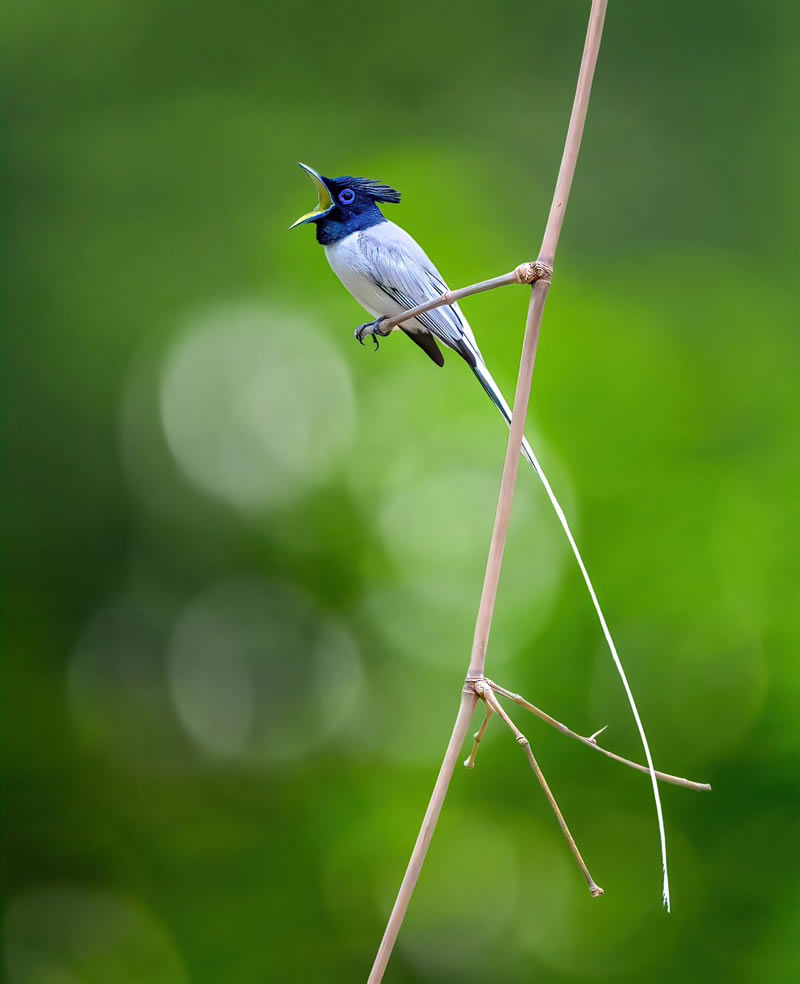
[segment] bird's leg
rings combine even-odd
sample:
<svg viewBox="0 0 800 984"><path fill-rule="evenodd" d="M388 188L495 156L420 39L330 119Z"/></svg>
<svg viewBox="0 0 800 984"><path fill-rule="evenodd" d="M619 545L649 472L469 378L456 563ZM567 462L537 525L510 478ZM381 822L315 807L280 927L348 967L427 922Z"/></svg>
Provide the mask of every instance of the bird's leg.
<svg viewBox="0 0 800 984"><path fill-rule="evenodd" d="M375 344L376 350L379 346L378 337L387 337L392 331L382 331L380 325L387 319L384 315L374 321L362 324L356 330L354 334L355 337L363 346L365 337L372 337Z"/></svg>

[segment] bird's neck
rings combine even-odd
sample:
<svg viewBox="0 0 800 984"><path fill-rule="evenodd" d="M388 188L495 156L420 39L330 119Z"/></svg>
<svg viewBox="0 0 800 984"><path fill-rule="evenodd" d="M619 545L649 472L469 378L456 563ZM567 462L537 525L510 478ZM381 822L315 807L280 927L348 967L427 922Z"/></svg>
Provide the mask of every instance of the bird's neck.
<svg viewBox="0 0 800 984"><path fill-rule="evenodd" d="M356 232L360 232L386 221L379 208L375 204L373 207L358 214L346 214L337 209L316 223L316 237L319 244L327 246L337 242Z"/></svg>

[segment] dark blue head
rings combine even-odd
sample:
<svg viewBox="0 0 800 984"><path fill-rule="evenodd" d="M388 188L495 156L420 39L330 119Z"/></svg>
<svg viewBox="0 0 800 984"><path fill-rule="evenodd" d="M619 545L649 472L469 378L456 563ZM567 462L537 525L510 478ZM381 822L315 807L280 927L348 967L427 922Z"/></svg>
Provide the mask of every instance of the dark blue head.
<svg viewBox="0 0 800 984"><path fill-rule="evenodd" d="M315 223L317 239L323 245L330 244L354 232L368 228L385 220L377 202L399 203L401 195L394 189L375 180L346 176L331 178L324 177L306 165L300 164L315 184L318 194L318 203L314 210L302 216L290 228L309 222Z"/></svg>

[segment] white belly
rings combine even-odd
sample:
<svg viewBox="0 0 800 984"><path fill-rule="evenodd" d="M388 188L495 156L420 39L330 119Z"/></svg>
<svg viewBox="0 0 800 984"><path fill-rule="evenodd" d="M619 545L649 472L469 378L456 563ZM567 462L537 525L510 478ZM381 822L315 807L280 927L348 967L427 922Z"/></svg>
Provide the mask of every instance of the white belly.
<svg viewBox="0 0 800 984"><path fill-rule="evenodd" d="M333 271L358 303L375 317L391 317L406 309L377 287L373 279L367 275L364 256L358 244L359 231L343 239L324 247L326 256ZM426 330L415 320L411 320L400 326L409 331L416 332Z"/></svg>

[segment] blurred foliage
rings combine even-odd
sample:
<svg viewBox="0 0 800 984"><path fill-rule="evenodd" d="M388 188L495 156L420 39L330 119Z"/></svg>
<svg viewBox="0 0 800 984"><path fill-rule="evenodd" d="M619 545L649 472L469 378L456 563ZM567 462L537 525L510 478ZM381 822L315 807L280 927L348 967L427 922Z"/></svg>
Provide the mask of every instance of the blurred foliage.
<svg viewBox="0 0 800 984"><path fill-rule="evenodd" d="M499 273L536 254L571 103L588 4L328 5L72 0L12 5L3 12L2 55L6 71L4 309L4 969L10 984L365 980L451 725L471 636L506 436L501 421L455 356L441 372L400 337L373 353L351 339L363 314L334 279L309 229L285 231L314 198L295 162L388 180L405 193L391 215L421 240L454 287ZM786 981L797 978L798 443L798 7L794 2L645 4L612 0L587 129L540 346L529 432L571 514L626 664L660 768L714 783L712 795L664 788L675 914L662 914L656 828L647 780L522 720L606 897L592 903L517 748L492 727L474 773L458 772L388 978L399 981ZM490 673L586 734L607 723L609 746L638 758L637 737L582 584L534 476L522 470L489 658ZM465 304L489 364L510 395L520 347L526 292L509 288Z"/></svg>

